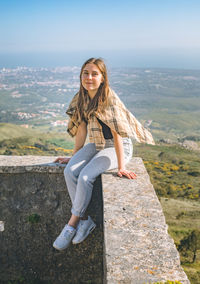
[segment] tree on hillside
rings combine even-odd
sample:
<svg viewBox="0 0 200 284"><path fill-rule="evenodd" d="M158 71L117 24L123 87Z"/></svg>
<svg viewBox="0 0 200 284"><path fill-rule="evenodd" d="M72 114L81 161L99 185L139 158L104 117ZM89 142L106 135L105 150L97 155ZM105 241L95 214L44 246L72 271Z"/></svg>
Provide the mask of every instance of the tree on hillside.
<svg viewBox="0 0 200 284"><path fill-rule="evenodd" d="M188 236L181 240L179 245L178 248L179 251L185 253L187 253L187 251L191 251L193 254L193 258L192 263L194 263L196 259L198 249L199 251L200 249L200 231L198 230L193 230Z"/></svg>

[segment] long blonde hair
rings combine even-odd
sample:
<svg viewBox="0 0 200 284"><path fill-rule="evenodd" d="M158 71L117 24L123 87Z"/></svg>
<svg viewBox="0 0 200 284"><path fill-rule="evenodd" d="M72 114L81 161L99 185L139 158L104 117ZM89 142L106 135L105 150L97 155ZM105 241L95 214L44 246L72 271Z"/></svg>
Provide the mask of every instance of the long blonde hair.
<svg viewBox="0 0 200 284"><path fill-rule="evenodd" d="M77 114L80 121L84 119L89 119L92 114L96 111L102 110L104 106L106 106L108 102L109 86L107 71L104 61L100 58L89 58L83 65L81 69L80 76L80 84L79 95L77 104L78 106L77 110L78 112ZM103 81L100 85L98 90L94 98L89 101L89 103L88 104L89 96L87 90L83 87L82 82L82 74L85 67L88 63L92 63L96 65L100 71L103 77Z"/></svg>

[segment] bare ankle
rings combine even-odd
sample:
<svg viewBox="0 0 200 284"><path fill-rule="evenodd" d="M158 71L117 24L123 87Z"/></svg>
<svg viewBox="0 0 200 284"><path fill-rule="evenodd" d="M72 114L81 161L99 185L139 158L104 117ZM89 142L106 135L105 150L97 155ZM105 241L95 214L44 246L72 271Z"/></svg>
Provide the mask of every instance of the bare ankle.
<svg viewBox="0 0 200 284"><path fill-rule="evenodd" d="M68 225L73 227L76 228L79 222L80 218L80 217L73 215L72 215L68 223Z"/></svg>

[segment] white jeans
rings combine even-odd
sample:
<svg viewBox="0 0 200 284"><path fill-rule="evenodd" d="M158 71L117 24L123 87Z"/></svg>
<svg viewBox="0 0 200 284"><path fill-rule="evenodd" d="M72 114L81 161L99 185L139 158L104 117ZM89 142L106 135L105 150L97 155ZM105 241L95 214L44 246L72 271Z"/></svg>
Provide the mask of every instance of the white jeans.
<svg viewBox="0 0 200 284"><path fill-rule="evenodd" d="M107 170L110 170L118 167L118 163L113 139L106 139L106 144L104 150L97 151L94 143L90 143L86 145L82 148L71 158L64 171L65 180L72 204L71 212L76 216L83 217L91 199L92 194L93 184L96 178L102 173ZM124 154L125 163L128 163L132 157L133 151L133 147L132 142L130 138L123 138L123 142Z"/></svg>

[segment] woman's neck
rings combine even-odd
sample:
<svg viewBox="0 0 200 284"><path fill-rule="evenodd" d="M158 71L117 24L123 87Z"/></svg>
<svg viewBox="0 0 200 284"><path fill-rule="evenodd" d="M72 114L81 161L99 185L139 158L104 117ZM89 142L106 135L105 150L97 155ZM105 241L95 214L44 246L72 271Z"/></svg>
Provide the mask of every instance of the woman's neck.
<svg viewBox="0 0 200 284"><path fill-rule="evenodd" d="M93 99L95 96L97 92L96 90L94 91L88 91L88 94L91 99Z"/></svg>

